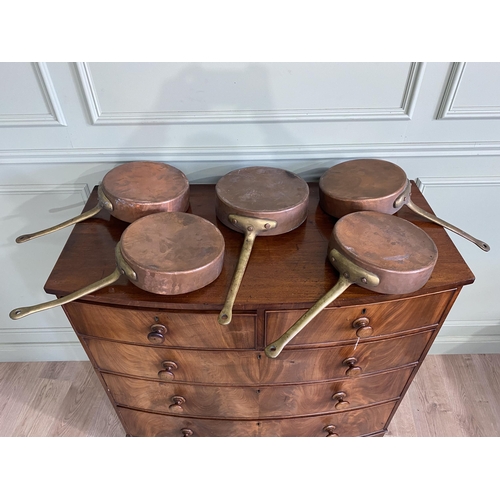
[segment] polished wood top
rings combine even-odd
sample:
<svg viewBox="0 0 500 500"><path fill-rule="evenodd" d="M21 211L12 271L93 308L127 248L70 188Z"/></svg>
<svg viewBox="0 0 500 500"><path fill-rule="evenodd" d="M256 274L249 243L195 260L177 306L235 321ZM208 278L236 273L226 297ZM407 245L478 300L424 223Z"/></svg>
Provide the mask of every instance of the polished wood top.
<svg viewBox="0 0 500 500"><path fill-rule="evenodd" d="M328 242L336 219L326 214L318 205L319 196L318 183L309 183L310 192L308 217L302 225L290 232L275 236L257 237L234 307L234 311L253 311L260 308L275 309L308 308L336 284L338 274L327 260ZM186 310L221 310L237 263L244 238L242 234L232 230L217 220L215 212L215 185L194 185L190 187L190 207L187 211L205 218L217 226L225 239L226 249L224 264L220 277L204 288L184 295L162 296L143 291L123 277L113 285L85 297L84 302L115 305ZM115 267L114 249L128 223L117 220L104 210L97 215L75 226L45 285L45 292L59 296L67 295L110 274ZM430 279L422 289L406 296L416 296L459 287L474 282L474 276L443 228L422 218L404 206L394 216L409 220L421 228L434 240L439 252L438 260ZM395 296L378 294L357 286L351 286L331 305L349 305L391 300ZM412 181L412 198L415 204L428 211L433 211ZM97 188L94 189L84 210L94 206L97 200Z"/></svg>

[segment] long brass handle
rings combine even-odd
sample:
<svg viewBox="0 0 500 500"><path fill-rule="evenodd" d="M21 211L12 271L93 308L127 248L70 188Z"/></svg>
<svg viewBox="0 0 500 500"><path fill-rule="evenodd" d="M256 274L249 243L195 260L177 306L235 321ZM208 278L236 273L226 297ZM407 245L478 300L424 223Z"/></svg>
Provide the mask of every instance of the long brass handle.
<svg viewBox="0 0 500 500"><path fill-rule="evenodd" d="M100 289L112 284L118 280L123 273L127 278L133 282L137 281L137 276L135 272L125 260L121 251L121 243L119 242L115 248L115 258L117 266L113 273L106 277L98 281L72 293L64 297L33 306L17 308L11 311L9 315L12 319L20 319L31 314L59 306L71 302Z"/></svg>
<svg viewBox="0 0 500 500"><path fill-rule="evenodd" d="M394 208L399 209L405 204L414 212L427 219L449 230L470 241L486 252L490 251L490 246L486 243L473 237L464 231L449 223L415 205L411 199L411 186L410 181L408 181L404 191L398 196L394 202Z"/></svg>
<svg viewBox="0 0 500 500"><path fill-rule="evenodd" d="M64 222L46 229L36 232L22 235L16 238L16 243L23 243L29 241L38 237L46 235L75 224L79 222L87 219L97 214L102 210L102 206L99 204L93 208L75 217Z"/></svg>
<svg viewBox="0 0 500 500"><path fill-rule="evenodd" d="M275 228L278 225L276 221L265 219L260 219L235 215L229 215L229 220L236 226L244 230L245 237L240 254L239 258L226 299L224 306L219 315L218 320L219 324L226 325L230 323L232 319L232 309L246 269L252 250L256 236L262 232Z"/></svg>
<svg viewBox="0 0 500 500"><path fill-rule="evenodd" d="M265 348L265 354L271 358L276 358L287 344L316 316L348 288L352 284L368 285L372 287L378 286L380 280L377 275L362 268L351 261L343 255L336 249L332 249L328 256L329 260L340 273L339 278L335 286L314 304L306 313L280 337Z"/></svg>
<svg viewBox="0 0 500 500"><path fill-rule="evenodd" d="M27 307L22 307L12 310L9 315L11 319L17 320L25 317L29 315L62 305L66 304L107 286L117 281L121 277L121 272L118 267L112 272L112 274L94 283L83 288L64 297L36 305Z"/></svg>
<svg viewBox="0 0 500 500"><path fill-rule="evenodd" d="M410 199L406 204L411 210L425 218L440 225L449 230L470 241L476 245L481 249L486 252L490 251L490 246L486 243L482 241L475 238L464 231L451 224L428 212L422 209L413 203Z"/></svg>
<svg viewBox="0 0 500 500"><path fill-rule="evenodd" d="M112 204L102 191L101 185L98 186L98 204L93 208L75 217L56 225L40 231L28 234L22 235L16 238L16 243L23 243L31 240L57 231L92 217L98 213L104 208L111 212L113 208Z"/></svg>
<svg viewBox="0 0 500 500"><path fill-rule="evenodd" d="M279 338L265 348L265 354L271 358L276 358L287 344L313 319L326 307L345 291L353 282L342 275L340 275L339 279L334 287L321 298Z"/></svg>

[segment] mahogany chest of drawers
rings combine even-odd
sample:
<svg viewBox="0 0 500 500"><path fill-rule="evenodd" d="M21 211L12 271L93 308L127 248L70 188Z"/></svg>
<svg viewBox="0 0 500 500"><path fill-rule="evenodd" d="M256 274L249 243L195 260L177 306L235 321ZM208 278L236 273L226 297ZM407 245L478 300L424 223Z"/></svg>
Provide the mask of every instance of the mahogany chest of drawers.
<svg viewBox="0 0 500 500"><path fill-rule="evenodd" d="M327 243L335 221L318 207L318 183L310 183L309 218L298 228L284 235L257 238L233 310L233 321L225 327L217 322L238 258L244 236L218 223L215 214L215 189L213 185L191 185L190 212L212 221L221 231L227 244L224 265L220 278L201 290L178 296L161 296L142 291L123 277L113 285L63 307L120 419L128 436L369 436L383 435L462 287L473 282L475 278L444 230L403 207L396 215L419 225L435 241L440 255L432 276L423 289L403 296L377 294L353 285L304 329L275 360L266 357L264 347L277 338L337 282L337 274L327 259ZM45 286L46 292L60 297L109 275L115 267L114 248L127 224L104 213L75 226ZM423 209L432 211L414 184L412 198ZM96 205L95 188L87 206Z"/></svg>

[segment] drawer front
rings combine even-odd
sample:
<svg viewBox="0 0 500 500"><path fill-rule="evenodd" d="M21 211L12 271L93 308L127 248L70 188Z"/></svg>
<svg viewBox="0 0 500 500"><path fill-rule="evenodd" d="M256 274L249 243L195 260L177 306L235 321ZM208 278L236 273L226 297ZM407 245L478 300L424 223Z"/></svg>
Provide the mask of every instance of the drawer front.
<svg viewBox="0 0 500 500"><path fill-rule="evenodd" d="M304 328L295 338L290 341L289 345L305 345L331 343L342 341L355 341L358 337L367 338L392 334L438 324L447 305L453 296L454 290L419 297L382 302L364 305L325 309ZM266 313L266 345L277 339L307 311L301 311L270 311Z"/></svg>
<svg viewBox="0 0 500 500"><path fill-rule="evenodd" d="M413 365L405 368L357 378L319 383L281 386L262 386L244 387L210 386L155 382L107 374L102 374L117 404L157 412L198 416L232 418L253 418L303 416L351 409L399 397L413 369Z"/></svg>
<svg viewBox="0 0 500 500"><path fill-rule="evenodd" d="M170 416L144 412L123 408L118 408L128 434L139 437L236 437L333 437L337 435L341 437L355 437L384 431L389 417L396 403L392 402L363 409L313 417L291 418L276 420L239 421L200 419L182 416Z"/></svg>
<svg viewBox="0 0 500 500"><path fill-rule="evenodd" d="M405 335L400 337L373 341L360 341L357 346L353 343L344 346L303 349L294 349L284 350L276 359L271 359L263 354L260 363L260 383L288 383L327 380L344 377L356 378L362 375L403 366L418 361L434 332L428 331L422 333Z"/></svg>
<svg viewBox="0 0 500 500"><path fill-rule="evenodd" d="M147 347L125 344L88 337L80 340L86 344L97 367L102 370L128 375L167 381L238 385L257 384L277 384L328 380L345 377L356 377L366 374L398 367L418 361L433 332L406 335L401 337L374 341L362 341L356 346L352 344L339 347L283 351L277 359L270 359L261 351L199 351L158 347Z"/></svg>
<svg viewBox="0 0 500 500"><path fill-rule="evenodd" d="M80 334L145 345L156 345L203 348L251 349L255 347L255 325L256 321L254 315L234 315L231 323L225 327L218 323L218 313L176 313L167 311L155 310L127 309L74 302L64 306L65 311L69 318L76 332Z"/></svg>
<svg viewBox="0 0 500 500"><path fill-rule="evenodd" d="M210 351L197 351L185 349L172 349L160 347L147 347L114 342L87 337L81 339L87 346L99 369L123 374L160 380L167 382L189 382L240 385L259 384L259 354L255 351L234 351L230 350Z"/></svg>

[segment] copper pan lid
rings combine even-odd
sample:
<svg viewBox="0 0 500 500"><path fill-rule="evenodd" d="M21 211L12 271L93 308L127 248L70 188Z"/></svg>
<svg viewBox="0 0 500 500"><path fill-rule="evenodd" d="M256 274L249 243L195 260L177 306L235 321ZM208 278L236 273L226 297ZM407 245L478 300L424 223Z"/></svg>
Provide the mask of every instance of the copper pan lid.
<svg viewBox="0 0 500 500"><path fill-rule="evenodd" d="M101 185L104 193L113 205L112 215L127 222L131 222L143 216L153 213L161 212L186 211L189 205L189 183L185 174L173 166L163 163L143 161L137 161L119 165L108 172L104 177Z"/></svg>
<svg viewBox="0 0 500 500"><path fill-rule="evenodd" d="M394 202L398 195L402 193L407 185L408 181L406 174L398 165L387 161L374 159L362 159L343 162L328 169L321 177L319 182L320 198L320 205L325 212L338 218L355 211L366 210L372 210L391 214L396 212L399 208L394 208Z"/></svg>
<svg viewBox="0 0 500 500"><path fill-rule="evenodd" d="M222 269L225 246L223 236L214 224L200 217L192 214L176 212L164 212L147 216L136 221L124 230L120 241L121 251L124 259L137 275L137 281L133 284L152 293L168 295L177 295L199 289L214 281L219 275Z"/></svg>
<svg viewBox="0 0 500 500"><path fill-rule="evenodd" d="M394 294L410 293L419 289L427 282L434 268L438 255L438 251L436 245L426 232L413 224L401 218L381 213L365 211L352 213L343 217L335 224L329 243L328 252L335 248L350 261L364 269L377 275L380 279L380 283L375 287L360 285L379 293Z"/></svg>

